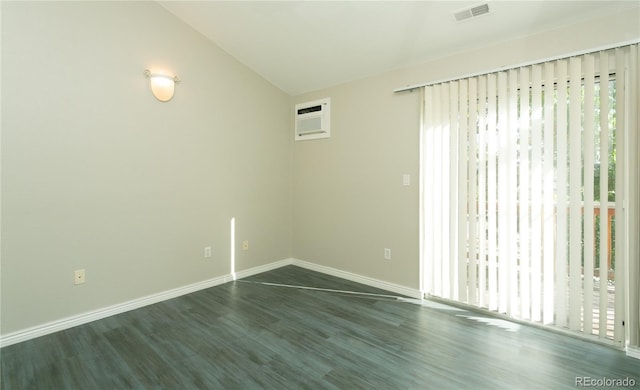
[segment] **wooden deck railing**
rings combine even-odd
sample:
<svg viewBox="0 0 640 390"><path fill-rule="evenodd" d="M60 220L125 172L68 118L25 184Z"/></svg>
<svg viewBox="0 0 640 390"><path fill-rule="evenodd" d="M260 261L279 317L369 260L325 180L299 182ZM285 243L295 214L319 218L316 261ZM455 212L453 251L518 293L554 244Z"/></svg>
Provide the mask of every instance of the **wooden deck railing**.
<svg viewBox="0 0 640 390"><path fill-rule="evenodd" d="M608 219L606 223L607 227L607 270L608 280L614 280L615 276L614 267L612 263L613 257L612 247L613 243L612 226L616 211L614 202L608 202L607 209L608 209L606 218ZM594 219L601 214L600 204L598 202L594 207ZM600 267L594 269L594 276L600 276L600 270L602 267L600 264ZM594 253L598 253L596 246L597 244L594 239ZM594 226L594 237L596 232L597 227ZM582 210L584 214L584 206Z"/></svg>
<svg viewBox="0 0 640 390"><path fill-rule="evenodd" d="M607 227L607 242L606 246L607 250L607 279L613 281L615 278L615 271L613 261L613 242L614 238L612 230L614 217L616 212L615 202L607 202L607 209L606 223ZM601 211L600 206L600 202L595 202L593 210L594 214L594 237L598 237L596 233L599 225L599 223L595 223L596 217L600 216ZM599 244L597 239L594 239L594 266L599 263L599 256L595 258L595 254L599 252ZM594 268L594 276L599 277L600 275L600 270L601 266ZM496 204L496 213L499 213L499 204ZM517 205L517 212L519 213L520 204ZM582 205L582 213L584 216L584 205ZM478 206L476 202L476 210ZM555 206L554 209L558 210Z"/></svg>

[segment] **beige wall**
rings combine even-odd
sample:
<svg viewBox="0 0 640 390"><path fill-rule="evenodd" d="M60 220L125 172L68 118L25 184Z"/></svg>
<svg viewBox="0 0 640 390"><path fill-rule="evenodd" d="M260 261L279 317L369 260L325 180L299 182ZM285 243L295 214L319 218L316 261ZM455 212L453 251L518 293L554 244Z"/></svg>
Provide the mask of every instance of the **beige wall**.
<svg viewBox="0 0 640 390"><path fill-rule="evenodd" d="M395 94L391 90L405 85L463 75L639 37L637 14L629 13L564 29L558 36L541 35L469 52L292 98L269 84L153 2L2 3L2 209L1 334L5 334L229 273L229 220L237 218L237 240L250 239L250 251L237 250L237 271L291 257L413 288L419 288L419 122L420 96L418 92ZM324 97L332 97L332 138L292 143L292 104ZM182 78L173 101L159 104L151 95L142 70L155 65L174 71ZM86 268L87 284L72 285L73 269ZM213 245L213 259L203 259L203 246ZM402 187L402 174L411 174L411 186ZM392 261L383 260L384 247L392 249Z"/></svg>
<svg viewBox="0 0 640 390"><path fill-rule="evenodd" d="M420 92L393 94L392 90L408 85L457 77L523 63L640 38L639 12L637 8L633 11L585 22L549 33L536 35L481 49L469 51L416 66L294 97L296 103L327 97L332 98L332 138L323 140L296 142L294 146L294 257L412 288L419 288L419 136ZM402 174L411 174L411 187L402 187ZM392 249L392 261L385 261L383 257L385 247Z"/></svg>
<svg viewBox="0 0 640 390"><path fill-rule="evenodd" d="M291 98L265 81L153 2L64 2L21 3L2 2L2 218L1 333L8 333L186 285L229 273L230 219L236 217L238 240L250 239L250 251L237 251L237 271L291 257ZM175 71L182 79L171 102L161 104L151 95L143 70L155 66ZM73 270L86 269L86 285L73 286ZM203 259L203 247L213 245L213 259Z"/></svg>

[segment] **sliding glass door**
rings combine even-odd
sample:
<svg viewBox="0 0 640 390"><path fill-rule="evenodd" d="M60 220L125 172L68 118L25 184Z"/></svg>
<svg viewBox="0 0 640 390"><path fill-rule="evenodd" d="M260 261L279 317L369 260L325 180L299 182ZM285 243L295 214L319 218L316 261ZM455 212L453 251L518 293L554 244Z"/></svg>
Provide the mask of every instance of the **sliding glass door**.
<svg viewBox="0 0 640 390"><path fill-rule="evenodd" d="M476 306L528 321L565 328L621 344L624 340L625 284L625 148L628 92L627 88L630 48L625 47L427 86L424 90L422 165L423 288L427 294Z"/></svg>

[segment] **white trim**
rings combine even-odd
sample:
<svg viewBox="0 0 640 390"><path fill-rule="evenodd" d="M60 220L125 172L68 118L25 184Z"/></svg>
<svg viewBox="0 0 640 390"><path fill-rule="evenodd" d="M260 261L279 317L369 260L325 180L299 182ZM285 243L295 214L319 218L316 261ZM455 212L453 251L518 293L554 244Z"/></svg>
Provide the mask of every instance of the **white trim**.
<svg viewBox="0 0 640 390"><path fill-rule="evenodd" d="M326 274L366 285L377 288L418 299L422 299L422 294L419 289L415 289L391 283L368 277L337 269L312 263L297 259L292 259L292 265Z"/></svg>
<svg viewBox="0 0 640 390"><path fill-rule="evenodd" d="M415 298L422 298L421 291L340 270L292 258L282 260L251 268L238 272L234 275L228 274L169 290L139 298L107 307L87 312L50 322L0 336L0 348L36 338L115 315L140 308L201 290L217 286L225 283L255 275L289 265L293 265L341 278Z"/></svg>
<svg viewBox="0 0 640 390"><path fill-rule="evenodd" d="M234 280L233 275L227 274L221 276L169 290L150 295L107 307L91 311L54 321L32 327L0 336L0 348L56 332L129 311L198 291L226 283ZM279 261L241 271L236 274L236 278L242 278L268 271L288 265L292 264L292 259L285 259Z"/></svg>
<svg viewBox="0 0 640 390"><path fill-rule="evenodd" d="M219 285L231 281L231 275L226 275L165 291L100 309L94 310L88 312L65 318L4 335L0 336L0 347L4 347L70 328L136 309L156 303L164 301L207 288Z"/></svg>
<svg viewBox="0 0 640 390"><path fill-rule="evenodd" d="M640 38L636 38L631 40L584 50L577 51L572 53L559 55L546 58L529 61L513 65L504 66L485 71L478 72L434 81L415 84L397 88L392 91L395 93L410 91L427 86L439 84L462 79L470 78L517 68L529 66L571 57L578 56L625 46L640 43Z"/></svg>
<svg viewBox="0 0 640 390"><path fill-rule="evenodd" d="M244 270L236 273L236 279L240 279L248 277L269 271L289 265L292 265L294 260L291 258L289 258L259 266Z"/></svg>
<svg viewBox="0 0 640 390"><path fill-rule="evenodd" d="M626 349L626 355L633 358L638 359L640 359L640 347L633 346L629 346L629 344Z"/></svg>
<svg viewBox="0 0 640 390"><path fill-rule="evenodd" d="M129 301L58 320L0 336L0 347L4 347L70 328L115 315L174 298L187 294L226 283L233 280L230 274L195 283L185 286L165 291Z"/></svg>

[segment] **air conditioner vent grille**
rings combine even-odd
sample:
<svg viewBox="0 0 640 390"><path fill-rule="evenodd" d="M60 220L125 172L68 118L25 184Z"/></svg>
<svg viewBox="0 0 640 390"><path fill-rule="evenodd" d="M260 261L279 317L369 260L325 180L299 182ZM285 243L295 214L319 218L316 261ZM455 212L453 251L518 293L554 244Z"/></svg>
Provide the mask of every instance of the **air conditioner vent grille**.
<svg viewBox="0 0 640 390"><path fill-rule="evenodd" d="M471 8L471 12L474 17L489 13L489 7L487 3Z"/></svg>
<svg viewBox="0 0 640 390"><path fill-rule="evenodd" d="M488 3L484 3L471 7L472 8L467 8L457 11L453 13L454 19L458 22L464 21L472 18L487 14L489 13L489 7Z"/></svg>
<svg viewBox="0 0 640 390"><path fill-rule="evenodd" d="M295 141L318 139L330 137L330 98L326 98L310 102L297 104L295 107Z"/></svg>

